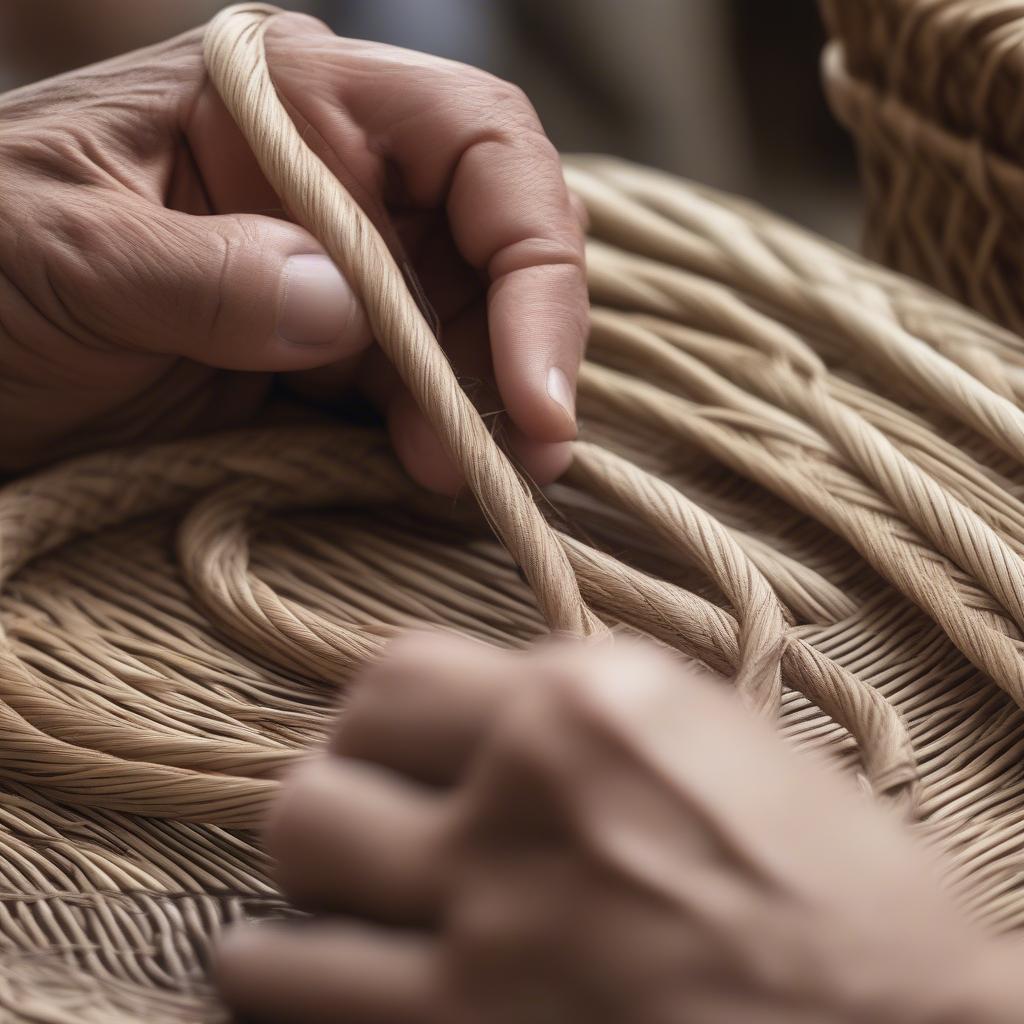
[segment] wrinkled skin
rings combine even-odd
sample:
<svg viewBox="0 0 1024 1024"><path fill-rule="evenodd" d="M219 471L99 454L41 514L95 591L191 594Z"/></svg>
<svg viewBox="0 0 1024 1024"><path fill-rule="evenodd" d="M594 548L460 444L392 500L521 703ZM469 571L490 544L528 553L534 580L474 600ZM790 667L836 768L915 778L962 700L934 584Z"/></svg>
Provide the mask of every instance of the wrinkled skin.
<svg viewBox="0 0 1024 1024"><path fill-rule="evenodd" d="M288 265L289 256L324 256L315 238L287 218L204 72L198 30L161 45L9 93L0 104L0 474L29 468L77 451L133 440L167 438L246 422L263 405L274 373L307 398L338 399L357 386L385 412L397 452L412 475L432 489L456 491L459 475L372 341L364 316L348 285L324 260ZM507 409L509 442L533 476L549 480L565 467L574 426L572 394L586 329L586 296L581 229L561 175L558 159L526 98L515 88L476 69L396 48L337 38L315 19L290 14L275 18L267 34L268 59L279 91L306 139L368 211L398 254L412 265L442 325L442 339L464 381L486 410Z"/></svg>
<svg viewBox="0 0 1024 1024"><path fill-rule="evenodd" d="M267 835L285 893L317 918L287 927L265 924L229 935L216 962L219 982L229 1002L256 1020L368 1024L542 1024L565 1021L592 1024L847 1024L851 1022L990 1022L1019 1020L1019 947L983 937L968 924L933 878L931 862L897 824L822 761L786 749L767 725L746 713L721 684L703 679L655 649L633 644L553 644L515 655L439 635L405 637L361 679L332 746L294 774L274 814Z"/></svg>

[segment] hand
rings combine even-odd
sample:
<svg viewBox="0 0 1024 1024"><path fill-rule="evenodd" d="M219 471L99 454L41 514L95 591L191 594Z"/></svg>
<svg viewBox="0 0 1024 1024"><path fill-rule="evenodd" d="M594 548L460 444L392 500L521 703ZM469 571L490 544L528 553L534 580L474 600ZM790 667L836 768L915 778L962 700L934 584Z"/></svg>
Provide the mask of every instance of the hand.
<svg viewBox="0 0 1024 1024"><path fill-rule="evenodd" d="M459 486L458 473L371 338L354 294L310 234L289 221L204 73L200 29L163 44L0 96L0 338L0 473L21 470L79 450L143 438L164 438L245 422L264 402L274 373L303 395L335 399L357 386L385 411L396 450L411 474L430 488L451 492ZM305 137L411 263L443 325L442 338L457 369L486 410L507 408L509 445L536 478L549 480L564 468L575 427L571 408L587 313L582 234L562 178L559 160L528 102L516 88L469 67L384 45L340 39L312 18L287 13L274 19L266 38L269 64L282 97Z"/></svg>
<svg viewBox="0 0 1024 1024"><path fill-rule="evenodd" d="M260 1020L368 1024L528 1024L587 1021L591 1024L823 1024L1015 1020L1020 986L1008 949L976 933L931 878L931 863L898 826L823 762L785 748L766 724L748 715L719 684L703 679L655 649L626 642L548 645L517 655L438 635L404 638L360 681L332 749L303 766L287 786L268 831L284 891L302 907L328 916L285 928L268 924L229 935L218 954L218 980L230 1004Z"/></svg>

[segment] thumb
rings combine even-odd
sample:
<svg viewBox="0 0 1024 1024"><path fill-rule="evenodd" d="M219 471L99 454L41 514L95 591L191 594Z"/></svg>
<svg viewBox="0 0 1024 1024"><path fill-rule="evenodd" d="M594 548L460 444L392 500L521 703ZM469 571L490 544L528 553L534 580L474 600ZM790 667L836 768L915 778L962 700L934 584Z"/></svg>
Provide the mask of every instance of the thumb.
<svg viewBox="0 0 1024 1024"><path fill-rule="evenodd" d="M253 215L195 216L146 205L144 210L117 209L105 230L95 231L85 245L95 251L82 254L89 265L88 286L78 298L93 315L88 321L94 333L131 348L184 356L202 363L227 369L281 372L322 366L362 351L373 340L362 307L353 290L313 236L299 226L275 218Z"/></svg>

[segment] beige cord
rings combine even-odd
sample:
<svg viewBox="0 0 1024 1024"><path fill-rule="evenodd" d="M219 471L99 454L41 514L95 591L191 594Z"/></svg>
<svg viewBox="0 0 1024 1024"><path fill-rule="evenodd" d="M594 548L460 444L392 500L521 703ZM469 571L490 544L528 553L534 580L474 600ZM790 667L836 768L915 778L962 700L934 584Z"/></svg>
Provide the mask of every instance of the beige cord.
<svg viewBox="0 0 1024 1024"><path fill-rule="evenodd" d="M257 4L228 8L211 21L205 36L205 57L211 78L254 152L263 172L293 216L317 237L359 294L376 338L461 470L495 531L522 568L552 629L583 635L605 631L583 603L563 551L535 505L530 492L497 445L462 388L407 285L389 249L365 213L301 138L276 93L265 58L263 32L276 9Z"/></svg>

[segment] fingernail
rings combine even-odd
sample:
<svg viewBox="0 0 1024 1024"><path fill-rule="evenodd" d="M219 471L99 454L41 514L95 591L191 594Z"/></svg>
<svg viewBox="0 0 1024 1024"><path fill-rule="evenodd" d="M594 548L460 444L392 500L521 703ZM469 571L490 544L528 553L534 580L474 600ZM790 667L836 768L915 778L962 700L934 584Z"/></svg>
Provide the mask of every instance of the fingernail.
<svg viewBox="0 0 1024 1024"><path fill-rule="evenodd" d="M290 257L284 267L277 327L278 335L288 343L298 345L326 345L338 339L340 334L351 325L358 302L348 282L327 255L304 254Z"/></svg>
<svg viewBox="0 0 1024 1024"><path fill-rule="evenodd" d="M550 398L560 406L575 426L575 398L573 389L565 372L558 367L551 367L548 372L547 379L547 392Z"/></svg>

